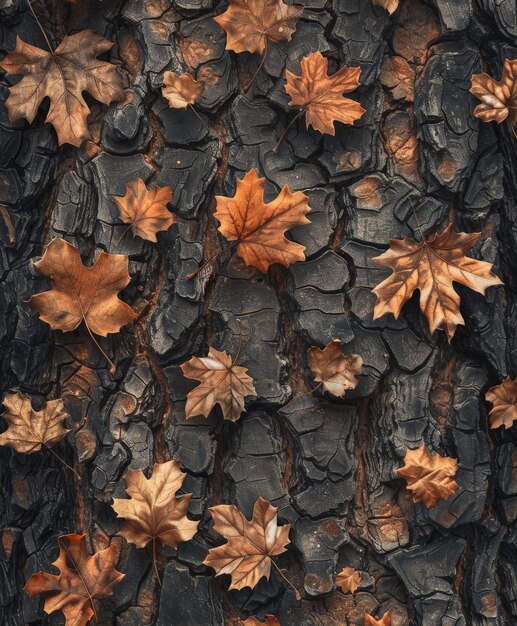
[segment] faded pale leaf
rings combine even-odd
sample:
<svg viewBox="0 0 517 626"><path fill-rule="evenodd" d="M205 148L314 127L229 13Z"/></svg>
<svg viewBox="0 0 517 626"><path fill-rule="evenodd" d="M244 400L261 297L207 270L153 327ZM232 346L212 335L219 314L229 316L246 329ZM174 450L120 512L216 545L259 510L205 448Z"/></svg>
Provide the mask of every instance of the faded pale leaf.
<svg viewBox="0 0 517 626"><path fill-rule="evenodd" d="M359 355L352 354L344 356L342 350L342 341L335 339L322 349L315 347L308 348L308 357L309 365L314 376L315 381L323 384L323 389L335 396L342 398L347 390L354 389L358 383L357 375L358 377L361 373L363 361Z"/></svg>
<svg viewBox="0 0 517 626"><path fill-rule="evenodd" d="M373 4L379 6L380 6L386 10L390 15L394 13L397 9L399 5L399 0L373 0Z"/></svg>
<svg viewBox="0 0 517 626"><path fill-rule="evenodd" d="M500 82L496 81L486 73L473 74L472 78L472 82L470 90L481 102L474 110L474 115L484 122L489 122L494 121L499 124L509 117L513 124L517 124L517 59L513 60L505 60L502 74Z"/></svg>
<svg viewBox="0 0 517 626"><path fill-rule="evenodd" d="M392 623L389 611L383 615L383 617L378 620L369 614L365 613L364 618L363 626L391 626Z"/></svg>
<svg viewBox="0 0 517 626"><path fill-rule="evenodd" d="M279 527L277 521L277 508L259 496L254 506L252 520L248 521L235 505L220 505L209 508L214 520L214 530L228 540L223 546L210 549L203 563L216 570L216 576L228 573L231 577L230 590L248 587L254 588L262 577L269 579L271 567L271 557L281 554L286 551L289 540L290 523Z"/></svg>
<svg viewBox="0 0 517 626"><path fill-rule="evenodd" d="M500 384L489 389L486 393L485 397L487 401L491 402L493 406L489 413L490 427L494 429L502 426L506 429L511 428L517 418L517 380L512 380L509 377Z"/></svg>
<svg viewBox="0 0 517 626"><path fill-rule="evenodd" d="M349 567L344 567L338 574L336 580L336 585L340 587L343 593L349 593L353 594L358 588L361 582L361 575L358 571L353 568Z"/></svg>
<svg viewBox="0 0 517 626"><path fill-rule="evenodd" d="M237 190L234 197L216 196L217 209L214 216L220 222L219 231L230 241L238 241L237 252L247 265L251 265L265 273L272 264L278 263L287 267L295 261L305 261L305 247L286 238L284 233L294 226L311 223L305 216L310 210L307 196L299 191L292 193L288 186L284 186L274 201L264 204L264 178L258 178L255 169L251 169L242 180L237 179Z"/></svg>
<svg viewBox="0 0 517 626"><path fill-rule="evenodd" d="M444 329L450 342L458 325L464 325L464 320L460 312L460 297L453 287L453 282L457 282L483 294L488 287L501 284L501 280L491 272L492 264L465 256L466 251L475 245L481 233L466 234L453 232L451 223L441 234L435 234L421 242L416 242L406 237L402 240L390 240L389 249L381 255L373 259L376 263L392 269L393 273L373 290L378 299L372 317L376 319L387 313L392 313L397 320L403 306L412 296L415 290L420 290L420 308L428 321L431 333L440 328Z"/></svg>
<svg viewBox="0 0 517 626"><path fill-rule="evenodd" d="M165 71L163 78L162 95L167 99L170 108L177 109L182 109L194 104L202 94L205 88L205 83L202 81L196 81L190 74L186 73L181 76L174 72L170 71Z"/></svg>
<svg viewBox="0 0 517 626"><path fill-rule="evenodd" d="M243 623L244 626L281 626L279 621L274 615L270 614L266 614L264 622L260 620L253 616L246 619Z"/></svg>

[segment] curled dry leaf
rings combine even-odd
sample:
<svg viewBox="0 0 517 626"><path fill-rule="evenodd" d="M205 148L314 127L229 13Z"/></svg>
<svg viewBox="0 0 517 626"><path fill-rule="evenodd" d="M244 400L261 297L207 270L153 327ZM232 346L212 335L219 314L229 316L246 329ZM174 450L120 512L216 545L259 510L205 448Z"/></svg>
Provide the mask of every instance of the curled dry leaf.
<svg viewBox="0 0 517 626"><path fill-rule="evenodd" d="M509 377L499 385L492 387L487 391L485 396L486 400L492 403L494 407L489 411L490 427L494 429L502 426L506 429L511 428L517 417L517 379L512 381Z"/></svg>
<svg viewBox="0 0 517 626"><path fill-rule="evenodd" d="M331 76L328 76L328 59L319 52L315 52L300 60L301 75L298 76L286 69L286 91L291 98L289 105L298 107L305 111L306 127L310 126L322 133L335 135L334 121L338 121L347 124L352 124L364 114L365 110L359 103L343 96L343 93L351 92L359 86L359 76L361 71L359 67L351 68L343 67Z"/></svg>
<svg viewBox="0 0 517 626"><path fill-rule="evenodd" d="M373 4L379 6L380 6L386 10L390 15L394 13L397 9L399 5L399 0L373 0Z"/></svg>
<svg viewBox="0 0 517 626"><path fill-rule="evenodd" d="M322 349L315 347L308 348L308 357L309 365L314 376L315 381L322 384L324 390L338 397L343 397L347 390L354 389L358 383L357 375L358 377L361 373L363 361L359 355L352 354L344 356L342 352L342 341L335 339Z"/></svg>
<svg viewBox="0 0 517 626"><path fill-rule="evenodd" d="M384 614L382 618L378 620L369 614L365 613L364 618L363 626L391 626L392 623L389 611Z"/></svg>
<svg viewBox="0 0 517 626"><path fill-rule="evenodd" d="M175 221L174 217L166 207L172 200L173 193L171 187L161 187L157 186L151 189L147 188L143 180L138 178L126 185L126 192L124 196L113 196L119 211L119 217L124 223L129 224L134 235L152 242L157 242L156 234L169 228Z"/></svg>
<svg viewBox="0 0 517 626"><path fill-rule="evenodd" d="M281 626L279 621L275 616L271 614L267 614L264 621L260 621L260 620L253 616L246 619L243 623L244 626Z"/></svg>
<svg viewBox="0 0 517 626"><path fill-rule="evenodd" d="M233 360L226 352L210 347L208 357L194 357L181 365L182 371L187 378L197 380L201 383L187 394L186 417L190 418L200 414L207 417L216 403L220 405L225 420L237 421L245 409L244 400L246 396L257 395L252 379L247 373L247 368L235 365Z"/></svg>
<svg viewBox="0 0 517 626"><path fill-rule="evenodd" d="M264 178L258 178L256 170L252 168L241 180L237 180L237 190L234 197L216 196L217 209L214 216L220 223L218 230L230 241L238 242L237 252L247 265L251 265L263 272L267 272L270 265L278 263L287 267L295 261L305 261L305 247L286 238L284 233L293 226L311 223L305 216L310 210L307 196L299 191L292 193L287 185L283 187L276 199L266 205L264 201Z"/></svg>
<svg viewBox="0 0 517 626"><path fill-rule="evenodd" d="M506 59L504 65L501 81L497 82L486 73L473 74L472 78L472 82L470 90L481 102L474 110L474 115L484 122L489 122L494 121L499 124L508 118L513 124L517 124L517 59L513 60Z"/></svg>
<svg viewBox="0 0 517 626"><path fill-rule="evenodd" d="M407 488L411 491L414 502L423 502L428 508L437 506L440 499L446 500L459 489L459 485L453 480L458 468L458 463L457 459L441 456L437 454L431 455L426 446L423 445L413 450L407 450L404 460L405 465L395 470L396 474L406 480Z"/></svg>
<svg viewBox="0 0 517 626"><path fill-rule="evenodd" d="M114 588L126 576L114 569L119 558L115 546L111 546L90 556L86 545L86 535L68 534L58 538L60 551L57 560L51 564L60 571L58 575L41 572L33 574L23 589L31 596L41 593L45 594L44 611L49 614L60 610L65 617L65 626L85 626L96 613L94 604L94 600L111 596Z"/></svg>
<svg viewBox="0 0 517 626"><path fill-rule="evenodd" d="M296 22L303 12L303 7L284 4L281 0L229 0L229 6L225 12L214 19L227 33L226 49L239 53L246 52L262 54L266 47L268 39L274 42L289 40L296 29Z"/></svg>
<svg viewBox="0 0 517 626"><path fill-rule="evenodd" d="M86 139L90 138L87 121L90 110L83 96L83 92L87 92L95 99L105 104L121 100L125 97L121 77L117 72L116 66L110 63L98 60L97 56L106 52L112 48L114 44L88 29L64 38L62 42L54 52L47 51L26 43L17 37L15 50L9 53L0 63L0 67L12 75L22 75L22 79L11 88L6 104L11 122L24 118L32 123L43 100L48 97L51 103L45 120L56 129L59 144L68 143L78 147Z"/></svg>
<svg viewBox="0 0 517 626"><path fill-rule="evenodd" d="M202 81L196 81L190 74L186 73L181 76L174 72L170 71L166 71L163 76L162 95L167 99L170 108L177 109L182 109L194 104L202 94L205 88L205 83Z"/></svg>
<svg viewBox="0 0 517 626"><path fill-rule="evenodd" d="M290 543L289 538L290 524L279 527L277 521L277 508L259 496L254 506L252 520L248 521L235 505L220 505L209 508L214 520L214 530L228 540L226 544L210 549L203 563L216 570L216 576L228 573L231 577L230 590L248 587L254 588L262 577L269 579L272 561L272 557L281 554L287 550L286 546Z"/></svg>
<svg viewBox="0 0 517 626"><path fill-rule="evenodd" d="M336 585L341 588L344 594L349 593L353 594L358 588L361 582L361 575L358 571L353 568L349 567L344 567L338 574L336 580Z"/></svg>
<svg viewBox="0 0 517 626"><path fill-rule="evenodd" d="M41 450L42 446L50 447L64 438L70 430L64 427L64 421L69 415L61 399L52 400L45 403L41 410L37 411L33 409L30 397L18 392L13 393L5 393L3 399L5 409L2 416L8 424L8 429L0 435L0 445L9 445L18 452L28 454Z"/></svg>
<svg viewBox="0 0 517 626"><path fill-rule="evenodd" d="M373 290L378 299L372 317L376 319L387 313L392 313L397 320L403 306L411 297L416 289L420 290L420 309L427 319L432 333L439 328L444 329L450 342L458 325L464 325L464 320L460 312L460 297L453 287L453 282L457 282L483 294L488 287L501 284L501 280L491 272L492 264L474 259L465 256L466 251L473 247L479 239L480 233L455 233L450 224L443 232L417 242L406 237L402 240L390 240L389 249L381 255L372 259L378 264L389 268L394 272Z"/></svg>

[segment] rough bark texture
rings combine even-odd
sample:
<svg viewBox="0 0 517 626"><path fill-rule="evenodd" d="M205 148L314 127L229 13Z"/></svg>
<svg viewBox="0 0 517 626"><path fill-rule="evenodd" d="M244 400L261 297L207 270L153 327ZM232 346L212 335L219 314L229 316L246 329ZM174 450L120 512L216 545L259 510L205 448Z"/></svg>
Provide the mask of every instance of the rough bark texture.
<svg viewBox="0 0 517 626"><path fill-rule="evenodd" d="M507 127L480 123L473 116L474 99L468 92L471 74L483 67L498 78L504 58L517 58L517 14L514 0L403 0L393 17L367 0L304 0L305 11L291 42L270 45L264 67L250 93L242 93L259 59L225 51L225 34L212 18L226 6L222 0L78 0L77 4L37 0L33 3L53 42L86 27L117 41L108 59L119 63L133 91L132 102L108 107L92 103L94 139L79 150L57 146L54 130L41 120L9 126L5 107L0 103L0 200L13 222L15 242L2 222L0 324L2 390L23 390L38 401L63 396L75 428L57 449L83 476L80 483L47 452L26 456L1 449L0 623L4 626L63 623L60 613L45 617L39 597L31 599L21 590L28 577L54 560L60 533L88 531L92 549L118 542L125 580L100 607L99 623L108 626L223 626L250 615L276 614L283 626L360 625L366 610L377 616L390 609L394 626L505 626L517 623L517 429L488 431L484 390L517 372L517 144ZM484 232L472 256L492 262L506 286L488 290L486 298L460 288L465 323L449 346L442 332L430 337L414 297L397 322L390 316L372 322L373 288L388 274L370 260L385 249L390 238L419 235L411 208L418 205L424 232L433 232L452 218L459 230ZM129 255L132 280L123 297L141 314L136 323L101 343L118 366L113 377L85 331L53 333L24 302L49 286L33 267L47 241L59 235L78 247L88 263L100 249ZM253 167L268 179L271 192L285 184L310 196L312 226L293 229L292 238L306 246L307 262L261 275L227 254L192 281L184 277L222 245L213 220L214 194L233 195L235 178ZM200 534L177 550L161 550L162 588L156 585L148 552L123 543L110 502L124 495L123 472L177 458L188 475L183 489L194 494L189 514L202 521ZM276 560L305 594L300 603L275 570L253 590L227 593L227 585L201 563L215 541L207 506L234 502L248 515L258 495L270 500L293 526L291 550ZM290 132L278 156L271 149L292 115L283 86L284 68L297 71L301 57L318 49L340 64L362 67L359 99L368 112L353 128L338 124L335 137L306 131L302 119ZM237 317L243 321L244 342L240 360L254 378L258 395L238 423L224 423L217 411L208 419L184 420L185 395L194 383L183 378L179 365L193 355L204 355L209 344L233 354L238 342ZM173 207L179 222L153 244L123 233L113 200L135 177L174 188ZM414 504L394 472L407 450L425 442L431 450L459 459L458 493L432 510ZM305 350L335 338L364 359L366 375L343 402L316 394L286 403L312 387ZM170 111L159 92L164 70L189 71L208 84L198 106L210 133L192 111ZM46 44L24 0L0 0L0 53L12 51L17 35L42 48ZM361 587L353 597L335 590L335 575L345 565L364 572ZM0 99L5 101L9 79L0 78Z"/></svg>

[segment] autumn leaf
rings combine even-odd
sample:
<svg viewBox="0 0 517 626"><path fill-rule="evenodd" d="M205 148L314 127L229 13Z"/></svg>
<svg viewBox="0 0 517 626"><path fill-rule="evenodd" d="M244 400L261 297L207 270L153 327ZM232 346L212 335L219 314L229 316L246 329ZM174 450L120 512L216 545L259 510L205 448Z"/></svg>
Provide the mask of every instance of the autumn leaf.
<svg viewBox="0 0 517 626"><path fill-rule="evenodd" d="M340 587L344 594L349 593L353 594L358 588L361 582L361 575L358 571L353 568L349 567L344 567L338 574L336 580L336 585Z"/></svg>
<svg viewBox="0 0 517 626"><path fill-rule="evenodd" d="M85 626L96 613L94 600L107 597L113 594L113 589L126 576L115 569L118 558L116 547L111 546L90 556L87 549L86 535L68 534L58 538L60 552L58 558L51 564L61 572L57 576L42 571L31 576L24 589L31 596L43 593L45 597L44 609L47 615L60 610L65 617L65 626Z"/></svg>
<svg viewBox="0 0 517 626"><path fill-rule="evenodd" d="M465 256L466 251L473 247L479 239L480 233L455 233L450 224L443 232L417 242L406 237L401 240L390 240L389 249L381 255L373 259L376 263L392 269L393 273L373 290L378 299L374 309L373 320L391 312L397 320L403 306L411 297L416 289L420 290L420 308L428 321L431 333L440 328L444 329L450 342L458 325L464 325L464 320L460 312L460 297L453 287L453 282L457 282L483 294L488 287L501 284L501 280L491 272L492 264L474 259Z"/></svg>
<svg viewBox="0 0 517 626"><path fill-rule="evenodd" d="M296 29L296 22L303 12L303 7L284 4L281 0L229 0L229 6L225 12L214 19L227 33L226 49L239 53L246 52L262 54L266 47L268 39L274 42L289 40Z"/></svg>
<svg viewBox="0 0 517 626"><path fill-rule="evenodd" d="M299 191L292 193L287 185L283 187L278 196L268 204L264 204L264 178L258 178L256 170L252 168L241 180L237 179L237 190L234 197L216 196L216 211L214 216L220 223L218 230L230 241L238 242L237 252L243 259L246 265L251 265L263 272L267 272L269 266L276 263L287 266L297 261L305 261L304 246L288 240L284 234L291 227L311 223L305 216L310 210L307 196Z"/></svg>
<svg viewBox="0 0 517 626"><path fill-rule="evenodd" d="M515 420L517 420L517 380L508 378L499 385L493 387L488 390L485 395L486 400L492 403L494 407L489 411L490 427L493 429L503 426L507 429L512 427Z"/></svg>
<svg viewBox="0 0 517 626"><path fill-rule="evenodd" d="M78 146L86 139L90 138L87 121L90 110L83 96L83 92L88 92L94 99L106 104L125 98L121 76L117 73L116 66L107 62L99 61L96 57L112 48L114 44L88 29L66 37L53 53L28 44L17 37L15 50L7 55L0 63L0 67L12 75L21 75L22 79L11 88L6 104L11 122L24 118L32 123L44 98L50 99L50 106L45 120L54 126L60 145L66 143Z"/></svg>
<svg viewBox="0 0 517 626"><path fill-rule="evenodd" d="M264 622L260 620L253 616L246 619L243 623L244 626L281 626L279 621L274 615L270 614L266 614Z"/></svg>
<svg viewBox="0 0 517 626"><path fill-rule="evenodd" d="M201 383L187 394L186 417L190 418L200 414L207 418L215 404L220 404L224 419L236 422L245 409L244 400L246 396L257 395L252 379L247 373L247 368L236 365L234 360L226 352L210 347L207 357L194 357L181 365L182 371L187 378L197 380Z"/></svg>
<svg viewBox="0 0 517 626"><path fill-rule="evenodd" d="M305 112L306 126L311 126L316 130L324 134L335 135L334 121L338 121L347 124L352 124L364 114L365 110L359 103L343 96L343 93L351 92L359 86L359 76L361 71L359 67L351 68L343 67L331 76L328 76L328 59L319 52L314 52L301 60L301 75L298 76L286 69L286 91L291 98L289 105L302 108L299 113Z"/></svg>
<svg viewBox="0 0 517 626"><path fill-rule="evenodd" d="M254 506L252 520L248 521L235 505L220 505L209 508L214 520L214 530L227 539L227 543L219 547L210 549L203 563L216 570L216 576L228 573L231 577L231 582L229 590L247 587L254 588L262 577L269 579L272 563L277 567L271 557L281 554L287 550L286 546L290 543L289 538L290 524L279 527L277 521L277 508L259 496Z"/></svg>
<svg viewBox="0 0 517 626"><path fill-rule="evenodd" d="M440 499L446 500L459 489L459 485L453 480L458 468L458 463L457 459L441 456L437 454L431 455L426 446L423 445L413 450L407 450L404 460L404 466L395 470L396 474L406 480L407 488L412 492L412 496L415 503L420 502L424 503L428 508L437 506Z"/></svg>
<svg viewBox="0 0 517 626"><path fill-rule="evenodd" d="M397 9L399 5L399 0L373 0L373 4L379 6L380 6L386 10L390 15L394 13Z"/></svg>
<svg viewBox="0 0 517 626"><path fill-rule="evenodd" d="M147 188L142 179L138 178L126 185L126 192L124 196L113 196L119 211L119 217L124 223L129 224L134 235L152 242L157 242L156 233L167 230L175 221L174 217L166 207L172 200L173 193L171 187L161 187L157 186L151 189Z"/></svg>
<svg viewBox="0 0 517 626"><path fill-rule="evenodd" d="M504 64L501 81L497 82L486 73L473 74L470 92L476 96L482 102L474 109L474 115L484 122L489 122L494 121L499 124L509 117L512 124L517 124L517 59L513 60L506 59Z"/></svg>
<svg viewBox="0 0 517 626"><path fill-rule="evenodd" d="M384 614L382 618L378 620L369 614L365 613L364 618L363 626L391 626L392 623L390 615L388 610L388 612Z"/></svg>
<svg viewBox="0 0 517 626"><path fill-rule="evenodd" d="M315 381L323 385L323 389L335 396L342 398L347 390L354 389L358 383L357 375L358 377L361 373L363 361L361 357L355 354L343 355L342 350L342 341L335 339L330 342L322 349L315 347L308 348L308 357L309 365L314 376Z"/></svg>
<svg viewBox="0 0 517 626"><path fill-rule="evenodd" d="M167 99L170 108L177 109L183 109L190 105L192 106L202 94L205 88L205 83L202 81L196 81L190 74L186 73L181 76L174 72L166 71L163 76L163 80L162 95Z"/></svg>

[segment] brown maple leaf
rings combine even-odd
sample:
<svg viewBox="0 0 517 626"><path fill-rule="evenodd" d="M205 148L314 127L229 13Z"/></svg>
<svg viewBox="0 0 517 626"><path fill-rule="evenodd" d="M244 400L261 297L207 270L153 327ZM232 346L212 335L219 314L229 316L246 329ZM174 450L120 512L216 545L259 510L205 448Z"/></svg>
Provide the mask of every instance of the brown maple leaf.
<svg viewBox="0 0 517 626"><path fill-rule="evenodd" d="M116 546L111 546L90 556L86 544L86 535L68 534L58 538L60 552L58 558L51 564L61 572L57 576L42 571L31 576L24 589L31 596L43 593L45 597L44 609L47 615L60 610L65 617L65 626L85 626L96 613L94 600L107 597L113 594L113 589L126 576L115 569L118 558Z"/></svg>
<svg viewBox="0 0 517 626"><path fill-rule="evenodd" d="M271 557L281 554L287 550L286 546L290 543L289 538L290 524L279 527L277 521L277 508L259 496L254 506L252 520L248 521L235 505L220 505L209 508L214 520L214 530L226 539L228 543L210 550L203 563L216 570L216 576L228 573L231 577L230 590L248 587L254 588L262 577L269 579L272 562L277 567Z"/></svg>
<svg viewBox="0 0 517 626"><path fill-rule="evenodd" d="M201 414L207 418L215 404L220 404L224 419L236 422L245 410L244 400L246 396L256 396L256 391L252 379L247 373L247 368L236 365L234 360L226 352L210 347L207 357L194 357L181 365L182 371L187 378L197 380L201 383L187 394L187 401L185 409L187 419Z"/></svg>
<svg viewBox="0 0 517 626"><path fill-rule="evenodd" d="M196 81L190 74L186 73L181 76L174 72L166 71L163 76L163 80L162 95L167 99L170 108L177 109L183 109L190 105L191 106L196 102L203 92L206 84L202 81Z"/></svg>
<svg viewBox="0 0 517 626"><path fill-rule="evenodd" d="M216 211L214 216L220 223L218 230L230 241L238 242L237 252L247 265L251 265L263 272L267 272L270 265L277 263L287 266L297 261L305 261L304 246L288 240L284 234L291 227L311 223L305 216L310 210L307 196L299 191L292 193L287 185L283 187L278 196L268 204L264 204L264 178L258 178L256 170L252 168L241 180L237 179L237 190L234 197L216 196Z"/></svg>
<svg viewBox="0 0 517 626"><path fill-rule="evenodd" d="M373 0L373 4L379 6L380 6L386 10L390 15L394 13L397 9L399 5L399 0Z"/></svg>
<svg viewBox="0 0 517 626"><path fill-rule="evenodd" d="M364 618L363 626L391 626L392 623L389 611L384 614L382 618L378 620L369 614L365 613Z"/></svg>
<svg viewBox="0 0 517 626"><path fill-rule="evenodd" d="M457 459L441 456L437 454L431 455L425 444L414 450L408 449L404 459L404 466L395 470L396 474L406 480L407 488L411 491L414 502L423 502L428 508L437 506L440 499L446 500L459 489L459 485L453 480L458 468L458 463Z"/></svg>
<svg viewBox="0 0 517 626"><path fill-rule="evenodd" d="M412 296L415 290L420 290L420 308L428 321L431 333L440 328L444 329L450 342L458 325L464 325L464 320L460 312L460 297L453 287L453 282L457 282L483 294L488 287L501 284L501 280L491 272L492 264L467 257L465 253L479 240L480 233L455 233L451 223L442 233L433 235L420 242L413 241L407 237L401 240L390 240L389 249L381 255L373 259L376 263L390 268L394 272L373 290L378 299L374 309L373 320L391 312L397 320L403 306Z"/></svg>
<svg viewBox="0 0 517 626"><path fill-rule="evenodd" d="M513 60L506 59L504 65L501 81L497 82L486 73L473 74L472 79L472 84L470 90L481 102L474 110L474 115L484 122L489 122L494 121L499 124L509 117L512 124L517 124L517 59Z"/></svg>
<svg viewBox="0 0 517 626"><path fill-rule="evenodd" d="M338 121L347 124L352 124L364 114L365 110L359 103L342 95L354 90L360 85L359 80L361 69L357 67L353 68L343 67L331 76L328 76L328 59L319 52L314 52L300 60L301 75L298 76L286 69L286 91L291 98L289 105L300 107L299 115L305 111L306 127L312 126L316 130L324 134L335 135L334 121Z"/></svg>
<svg viewBox="0 0 517 626"><path fill-rule="evenodd" d="M274 42L279 42L283 40L289 40L296 29L296 22L303 12L303 7L284 4L281 0L229 0L229 6L225 12L214 19L227 33L226 49L234 51L238 53L246 51L252 53L262 54L266 48L268 39Z"/></svg>
<svg viewBox="0 0 517 626"><path fill-rule="evenodd" d="M83 96L83 92L87 92L95 99L105 104L122 100L125 96L121 78L113 64L99 60L95 57L112 49L113 43L96 34L88 29L64 38L62 42L53 53L25 43L18 36L15 50L7 55L0 63L0 67L13 75L22 75L22 79L11 88L6 104L11 122L24 118L32 123L44 98L51 100L46 119L56 130L59 144L68 143L78 147L86 139L90 138L87 121L90 110Z"/></svg>
<svg viewBox="0 0 517 626"><path fill-rule="evenodd" d="M261 621L257 618L253 616L248 618L243 622L242 622L244 626L259 626L263 625L268 626L281 626L278 620L275 615L270 614L266 614L264 621Z"/></svg>
<svg viewBox="0 0 517 626"><path fill-rule="evenodd" d="M492 403L494 407L489 411L490 427L493 429L503 426L507 429L512 427L515 420L517 420L517 380L508 378L499 385L493 387L488 390L485 395L486 400Z"/></svg>
<svg viewBox="0 0 517 626"><path fill-rule="evenodd" d="M344 567L338 574L336 580L336 585L340 587L344 594L349 593L353 594L358 588L361 582L361 575L358 571L353 568L349 567Z"/></svg>
<svg viewBox="0 0 517 626"><path fill-rule="evenodd" d="M323 389L335 396L342 398L347 390L354 389L358 383L357 375L358 377L361 373L363 361L361 357L355 354L343 355L342 350L342 342L337 339L330 341L322 350L315 346L308 349L308 359L310 368L314 376L315 381L323 385Z"/></svg>
<svg viewBox="0 0 517 626"><path fill-rule="evenodd" d="M124 223L129 224L134 235L152 242L157 242L156 233L167 230L175 221L174 217L166 207L172 200L173 193L171 187L161 187L157 186L151 189L147 188L143 180L138 178L126 185L126 192L124 196L113 196L119 211L119 217Z"/></svg>

